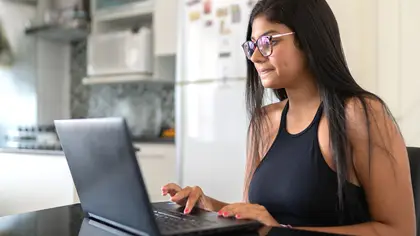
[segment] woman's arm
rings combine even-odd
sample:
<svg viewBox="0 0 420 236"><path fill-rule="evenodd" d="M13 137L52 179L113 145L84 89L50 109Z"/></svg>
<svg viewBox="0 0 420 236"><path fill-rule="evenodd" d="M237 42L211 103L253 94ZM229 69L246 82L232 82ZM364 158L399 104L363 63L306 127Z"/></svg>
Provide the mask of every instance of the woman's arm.
<svg viewBox="0 0 420 236"><path fill-rule="evenodd" d="M350 235L379 235L384 236L388 235L411 236L416 235L415 211L408 156L405 143L396 126L383 108L379 101L366 99L368 110L368 119L370 123L369 136L366 127L366 119L364 111L360 101L353 100L347 104L346 111L346 127L349 139L353 149L353 162L357 178L362 187L364 188L372 219L372 222L348 226L334 227L297 227L300 229ZM371 146L369 151L369 142Z"/></svg>
<svg viewBox="0 0 420 236"><path fill-rule="evenodd" d="M208 202L209 201L211 205L212 206L210 210L216 212L217 212L224 207L230 204L228 203L226 203L210 197L206 196Z"/></svg>

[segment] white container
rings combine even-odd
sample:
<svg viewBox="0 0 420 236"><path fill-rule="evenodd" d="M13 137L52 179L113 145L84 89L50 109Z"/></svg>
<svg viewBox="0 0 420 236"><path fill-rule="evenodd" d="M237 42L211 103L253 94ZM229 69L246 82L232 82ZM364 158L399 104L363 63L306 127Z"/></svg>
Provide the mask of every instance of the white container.
<svg viewBox="0 0 420 236"><path fill-rule="evenodd" d="M115 32L95 35L91 35L88 40L88 76L101 76L133 74L138 74L153 75L153 56L152 33L150 29L142 26L137 33L130 31Z"/></svg>

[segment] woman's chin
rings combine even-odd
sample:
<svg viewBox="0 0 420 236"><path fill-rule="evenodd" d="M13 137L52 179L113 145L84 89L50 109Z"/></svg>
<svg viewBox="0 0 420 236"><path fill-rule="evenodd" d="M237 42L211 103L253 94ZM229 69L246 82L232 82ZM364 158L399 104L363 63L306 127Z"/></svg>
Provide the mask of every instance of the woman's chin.
<svg viewBox="0 0 420 236"><path fill-rule="evenodd" d="M275 89L279 87L277 82L276 84L275 81L271 80L268 78L266 79L262 79L261 82L264 88L266 88Z"/></svg>

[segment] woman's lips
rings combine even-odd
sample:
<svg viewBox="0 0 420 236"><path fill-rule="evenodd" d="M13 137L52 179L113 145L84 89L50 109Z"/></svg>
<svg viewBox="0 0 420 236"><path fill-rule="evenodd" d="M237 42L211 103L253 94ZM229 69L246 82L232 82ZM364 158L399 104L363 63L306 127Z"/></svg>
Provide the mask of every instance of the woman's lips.
<svg viewBox="0 0 420 236"><path fill-rule="evenodd" d="M265 77L270 73L275 70L273 69L261 69L263 70L258 70L258 72L261 78Z"/></svg>

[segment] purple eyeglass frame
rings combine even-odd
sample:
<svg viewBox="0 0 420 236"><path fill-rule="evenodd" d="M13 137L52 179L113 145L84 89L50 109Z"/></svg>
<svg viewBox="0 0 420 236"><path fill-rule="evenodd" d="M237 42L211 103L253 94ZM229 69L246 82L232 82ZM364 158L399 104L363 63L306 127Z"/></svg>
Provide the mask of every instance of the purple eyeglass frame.
<svg viewBox="0 0 420 236"><path fill-rule="evenodd" d="M245 42L241 45L246 56L249 60L252 56L253 55L248 55L247 51L245 47L250 43L253 44L254 48L254 53L257 48L264 57L268 57L272 54L273 50L272 43L272 39L280 38L286 36L294 34L296 32L289 32L287 33L278 34L272 35L263 35L258 38L255 42L251 41L247 41ZM263 55L259 48L257 42L263 37L267 37L270 43L270 51L268 55Z"/></svg>

